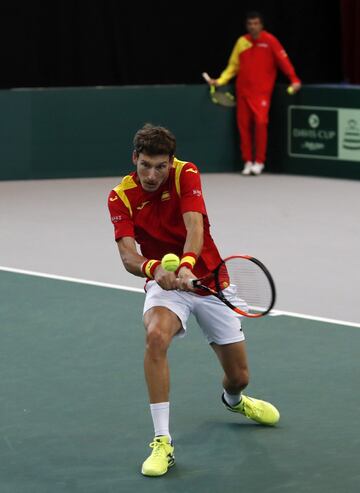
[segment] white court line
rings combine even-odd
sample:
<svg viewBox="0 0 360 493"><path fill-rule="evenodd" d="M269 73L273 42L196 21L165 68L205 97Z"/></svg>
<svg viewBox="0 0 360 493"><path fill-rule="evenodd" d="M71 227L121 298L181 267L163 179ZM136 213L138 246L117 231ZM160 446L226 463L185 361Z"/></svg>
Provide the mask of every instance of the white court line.
<svg viewBox="0 0 360 493"><path fill-rule="evenodd" d="M340 325L344 325L354 327L360 328L360 323L357 323L328 318L315 316L293 312L284 311L280 310L271 310L270 314L268 315L273 316L285 315L287 316L305 319L317 321L334 324Z"/></svg>
<svg viewBox="0 0 360 493"><path fill-rule="evenodd" d="M144 289L125 286L108 283L105 283L77 278L56 275L38 272L0 266L0 271L4 271L16 273L33 276L46 278L64 281L77 283L91 285L95 286L108 288L122 290L135 292L144 293Z"/></svg>
<svg viewBox="0 0 360 493"><path fill-rule="evenodd" d="M4 271L21 274L58 280L102 287L127 291L132 292L136 292L145 294L143 289L108 283L87 280L83 279L57 275L25 270L21 269L5 267L6 266L0 266L0 271ZM283 315L292 317L305 319L328 323L348 326L360 328L360 323L357 323L315 316L280 310L272 310L270 314L272 316L278 316Z"/></svg>

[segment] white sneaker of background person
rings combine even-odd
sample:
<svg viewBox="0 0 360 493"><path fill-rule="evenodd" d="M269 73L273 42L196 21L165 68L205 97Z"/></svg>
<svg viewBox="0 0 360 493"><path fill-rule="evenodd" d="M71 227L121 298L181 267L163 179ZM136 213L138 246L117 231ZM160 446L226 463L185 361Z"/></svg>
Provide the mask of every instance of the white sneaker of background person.
<svg viewBox="0 0 360 493"><path fill-rule="evenodd" d="M251 161L247 161L246 163L245 161L244 167L242 171L242 174L245 175L250 175L252 170L253 164Z"/></svg>
<svg viewBox="0 0 360 493"><path fill-rule="evenodd" d="M251 169L251 173L253 173L255 175L260 175L262 172L264 168L264 164L262 163L255 162L252 166Z"/></svg>

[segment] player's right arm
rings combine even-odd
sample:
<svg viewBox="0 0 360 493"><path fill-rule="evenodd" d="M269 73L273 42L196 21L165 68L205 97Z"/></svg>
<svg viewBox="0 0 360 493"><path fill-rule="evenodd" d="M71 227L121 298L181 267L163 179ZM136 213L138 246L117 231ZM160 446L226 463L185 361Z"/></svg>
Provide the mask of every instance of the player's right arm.
<svg viewBox="0 0 360 493"><path fill-rule="evenodd" d="M132 274L141 277L148 277L143 271L143 264L149 260L138 253L134 238L130 237L122 237L117 242L121 259L126 270ZM174 272L165 271L159 263L157 263L152 273L152 276L155 280L163 289L168 290L178 289L179 285Z"/></svg>
<svg viewBox="0 0 360 493"><path fill-rule="evenodd" d="M219 78L214 81L216 86L226 85L232 78L238 75L240 68L240 56L242 52L252 47L252 43L245 36L241 36L236 42L233 49L229 59L228 64L224 71L221 74Z"/></svg>
<svg viewBox="0 0 360 493"><path fill-rule="evenodd" d="M215 80L215 86L219 86L227 84L232 78L236 76L239 70L239 63L240 45L238 40L235 45L228 61L227 67L223 71L218 79Z"/></svg>
<svg viewBox="0 0 360 493"><path fill-rule="evenodd" d="M240 48L240 42L241 38L239 38L236 43L229 58L227 66L223 71L220 76L220 77L216 79L210 78L207 81L210 86L216 86L216 87L224 85L228 83L232 78L236 76L239 70L239 55L241 51Z"/></svg>
<svg viewBox="0 0 360 493"><path fill-rule="evenodd" d="M141 268L144 263L147 259L138 253L135 240L134 227L130 202L126 200L126 196L118 195L113 189L108 196L108 206L111 218L114 228L115 241L117 242L119 252L124 266L127 271L134 275L142 277L146 277L146 275Z"/></svg>
<svg viewBox="0 0 360 493"><path fill-rule="evenodd" d="M164 290L177 289L178 286L174 272L168 272L163 269L160 264L160 259L148 259L144 257L138 252L135 240L133 219L132 219L130 205L127 205L115 191L111 191L108 201L108 205L115 232L115 239L117 243L121 259L126 270L132 274L141 277L146 277L150 279L154 279Z"/></svg>
<svg viewBox="0 0 360 493"><path fill-rule="evenodd" d="M141 277L145 277L145 275L142 271L142 264L148 260L137 252L136 243L133 237L126 236L121 238L117 242L119 253L124 266L127 271L132 274Z"/></svg>

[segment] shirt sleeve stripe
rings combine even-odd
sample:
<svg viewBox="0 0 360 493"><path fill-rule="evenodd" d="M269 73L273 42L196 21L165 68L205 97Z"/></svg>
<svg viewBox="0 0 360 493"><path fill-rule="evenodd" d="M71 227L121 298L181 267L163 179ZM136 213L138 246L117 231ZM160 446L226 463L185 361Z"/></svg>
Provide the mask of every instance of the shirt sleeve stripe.
<svg viewBox="0 0 360 493"><path fill-rule="evenodd" d="M183 161L181 161L175 158L174 160L175 174L175 184L177 193L180 198L181 196L180 177L182 169L189 162Z"/></svg>
<svg viewBox="0 0 360 493"><path fill-rule="evenodd" d="M129 200L125 193L126 190L131 189L136 187L137 185L131 176L125 176L120 184L113 189L116 194L117 194L129 211L131 218L133 214L132 212L132 208Z"/></svg>

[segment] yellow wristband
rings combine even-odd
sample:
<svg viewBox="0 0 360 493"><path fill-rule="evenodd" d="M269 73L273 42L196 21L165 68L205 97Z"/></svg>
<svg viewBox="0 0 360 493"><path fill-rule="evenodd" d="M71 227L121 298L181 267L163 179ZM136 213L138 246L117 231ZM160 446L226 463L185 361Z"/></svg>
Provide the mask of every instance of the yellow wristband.
<svg viewBox="0 0 360 493"><path fill-rule="evenodd" d="M155 269L162 263L158 260L153 259L145 261L142 265L141 268L141 269L144 275L150 279L154 279L154 275Z"/></svg>
<svg viewBox="0 0 360 493"><path fill-rule="evenodd" d="M195 253L191 252L187 252L183 254L181 260L179 267L179 269L183 267L186 267L190 269L191 270L193 270L197 260L197 257Z"/></svg>

